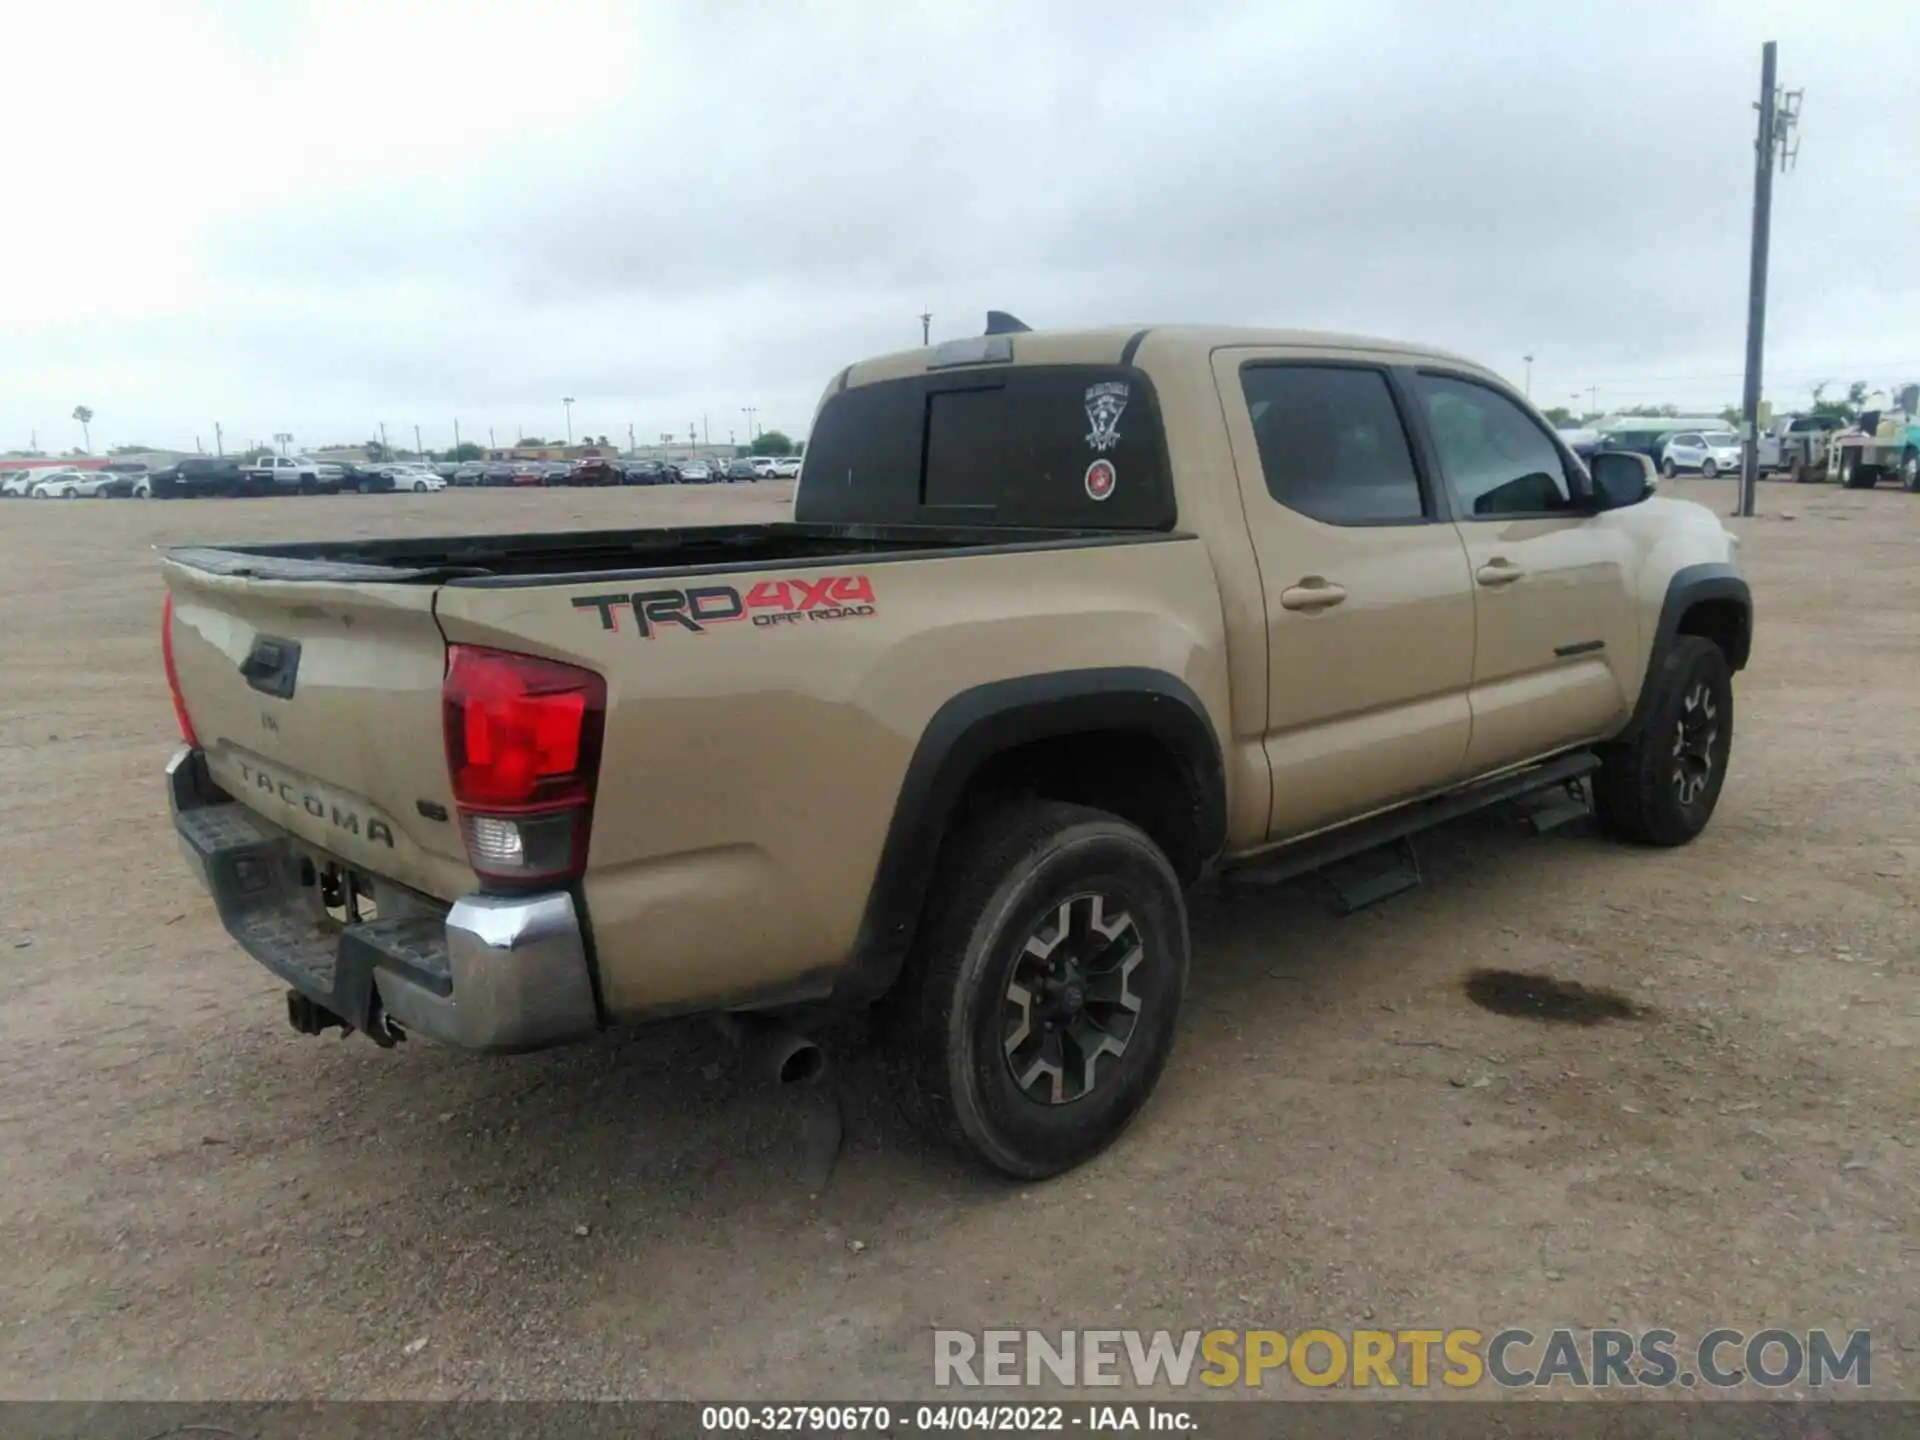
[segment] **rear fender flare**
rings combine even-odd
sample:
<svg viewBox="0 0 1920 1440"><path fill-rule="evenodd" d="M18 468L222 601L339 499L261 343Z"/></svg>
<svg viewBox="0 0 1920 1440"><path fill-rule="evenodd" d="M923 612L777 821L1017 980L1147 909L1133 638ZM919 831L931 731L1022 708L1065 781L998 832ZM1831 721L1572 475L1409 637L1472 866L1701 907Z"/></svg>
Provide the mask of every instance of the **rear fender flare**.
<svg viewBox="0 0 1920 1440"><path fill-rule="evenodd" d="M1206 860L1218 855L1226 839L1226 798L1221 745L1199 695L1175 675L1148 668L1114 667L1050 673L989 683L959 693L940 707L926 726L905 773L852 954L834 982L834 997L860 1001L875 999L893 985L913 943L921 913L934 880L940 847L970 780L996 755L1035 741L1086 732L1134 732L1160 742L1185 767L1198 800L1197 826L1200 852Z"/></svg>

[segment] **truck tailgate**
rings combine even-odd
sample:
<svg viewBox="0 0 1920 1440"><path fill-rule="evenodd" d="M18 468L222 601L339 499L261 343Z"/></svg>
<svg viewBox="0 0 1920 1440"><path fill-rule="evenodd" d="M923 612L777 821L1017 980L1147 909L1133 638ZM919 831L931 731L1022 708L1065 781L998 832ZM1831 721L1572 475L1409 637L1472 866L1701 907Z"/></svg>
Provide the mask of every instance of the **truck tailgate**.
<svg viewBox="0 0 1920 1440"><path fill-rule="evenodd" d="M443 741L441 698L446 646L433 612L436 584L361 580L263 578L253 573L222 573L168 557L162 566L171 601L174 664L188 716L217 784L265 819L354 867L445 900L476 886L459 834Z"/></svg>

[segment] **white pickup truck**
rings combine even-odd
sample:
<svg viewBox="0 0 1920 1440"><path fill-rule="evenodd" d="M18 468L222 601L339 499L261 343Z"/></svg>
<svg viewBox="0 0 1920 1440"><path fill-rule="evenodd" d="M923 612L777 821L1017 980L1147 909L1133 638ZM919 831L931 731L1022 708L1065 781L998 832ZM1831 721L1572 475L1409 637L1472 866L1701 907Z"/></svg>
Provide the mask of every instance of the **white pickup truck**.
<svg viewBox="0 0 1920 1440"><path fill-rule="evenodd" d="M318 462L308 458L282 456L266 453L253 458L241 467L239 474L242 487L247 490L291 491L310 494L319 492L322 487L322 479Z"/></svg>

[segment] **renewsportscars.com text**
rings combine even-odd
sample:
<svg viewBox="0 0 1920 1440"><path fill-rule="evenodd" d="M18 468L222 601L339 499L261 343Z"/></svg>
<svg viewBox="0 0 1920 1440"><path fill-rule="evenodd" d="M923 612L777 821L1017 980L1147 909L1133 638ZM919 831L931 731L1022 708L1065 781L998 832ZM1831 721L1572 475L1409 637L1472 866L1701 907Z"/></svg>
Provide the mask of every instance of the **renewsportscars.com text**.
<svg viewBox="0 0 1920 1440"><path fill-rule="evenodd" d="M1837 1340L1826 1330L1717 1328L1687 1342L1670 1329L1557 1329L1540 1334L1524 1329L1314 1329L1292 1333L1271 1330L1137 1331L935 1330L933 1383L942 1389L1033 1386L1260 1387L1272 1382L1317 1388L1476 1388L1696 1388L1871 1385L1871 1334L1858 1329Z"/></svg>

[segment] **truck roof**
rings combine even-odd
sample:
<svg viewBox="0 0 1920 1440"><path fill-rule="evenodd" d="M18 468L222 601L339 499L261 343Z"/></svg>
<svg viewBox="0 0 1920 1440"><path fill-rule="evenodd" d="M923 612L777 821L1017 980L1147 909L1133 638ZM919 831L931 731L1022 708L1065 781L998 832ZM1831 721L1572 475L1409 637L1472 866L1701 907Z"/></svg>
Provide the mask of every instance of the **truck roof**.
<svg viewBox="0 0 1920 1440"><path fill-rule="evenodd" d="M1282 347L1434 359L1482 372L1486 368L1454 353L1434 347L1376 337L1298 329L1194 324L1136 325L1022 331L996 336L968 337L870 358L851 365L832 385L833 390L924 373L930 369L981 363L1044 364L1114 364L1150 341L1156 359L1202 358L1213 350L1231 347ZM979 349L995 339L1011 342L1011 360L988 361L983 353L970 360L949 358Z"/></svg>

